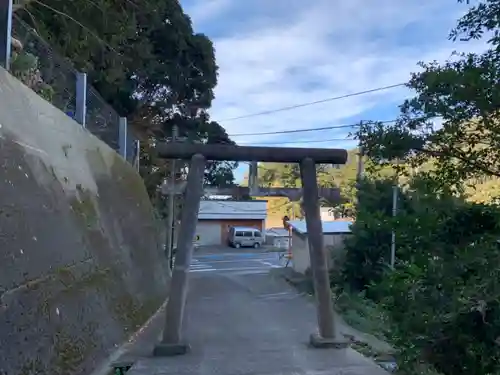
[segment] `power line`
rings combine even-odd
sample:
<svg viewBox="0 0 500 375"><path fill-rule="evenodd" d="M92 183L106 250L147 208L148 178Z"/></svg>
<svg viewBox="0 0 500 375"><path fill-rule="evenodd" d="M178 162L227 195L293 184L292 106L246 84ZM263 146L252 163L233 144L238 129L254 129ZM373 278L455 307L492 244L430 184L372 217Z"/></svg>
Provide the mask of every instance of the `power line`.
<svg viewBox="0 0 500 375"><path fill-rule="evenodd" d="M283 107L251 114L220 120L217 122L227 122L236 120L265 115L291 110L304 107L342 99L357 96L363 95L371 93L390 89L406 85L406 83L400 83L366 90L329 98L324 99L315 101L302 103L290 106Z"/></svg>
<svg viewBox="0 0 500 375"><path fill-rule="evenodd" d="M359 123L355 123L357 124L341 125L329 126L316 128L312 128L306 129L306 128L290 130L280 131L268 132L248 133L230 134L229 137L248 136L272 135L280 134L284 134L304 132L327 130L346 128L349 128L359 126Z"/></svg>
<svg viewBox="0 0 500 375"><path fill-rule="evenodd" d="M245 146L250 145L254 146L267 145L273 145L294 144L306 144L313 143L332 142L336 142L353 141L356 139L350 138L337 138L335 139L311 140L301 141L294 141L280 142L282 141L274 142L252 143L246 143L240 144Z"/></svg>
<svg viewBox="0 0 500 375"><path fill-rule="evenodd" d="M248 136L274 135L295 133L310 132L347 128L351 128L360 127L362 123L373 122L371 123L386 124L395 123L399 120L397 118L392 120L382 120L384 121L376 120L361 120L356 123L341 125L336 125L323 127L311 128L302 128L289 130L269 132L245 133L232 134L228 135L229 137ZM425 120L430 121L436 119L437 117L431 118L416 118L412 120ZM281 142L276 142L277 144ZM293 143L298 143L297 141Z"/></svg>
<svg viewBox="0 0 500 375"><path fill-rule="evenodd" d="M306 132L312 132L317 131L338 129L358 127L363 120L356 123L343 125L336 125L323 127L311 128L303 128L288 130L269 132L246 133L230 134L229 137L252 136L271 135L286 134ZM393 123L397 121L395 118L394 120L374 121L375 122L385 124L389 123Z"/></svg>

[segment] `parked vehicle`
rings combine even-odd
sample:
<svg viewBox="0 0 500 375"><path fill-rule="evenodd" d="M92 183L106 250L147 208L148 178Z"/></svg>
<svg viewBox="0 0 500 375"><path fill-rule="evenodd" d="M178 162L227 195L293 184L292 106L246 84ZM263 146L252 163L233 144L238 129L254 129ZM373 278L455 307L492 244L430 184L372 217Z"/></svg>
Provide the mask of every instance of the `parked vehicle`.
<svg viewBox="0 0 500 375"><path fill-rule="evenodd" d="M258 248L262 246L264 242L264 237L260 230L254 228L248 227L231 227L229 231L228 240L228 245L236 248L245 247L251 247Z"/></svg>

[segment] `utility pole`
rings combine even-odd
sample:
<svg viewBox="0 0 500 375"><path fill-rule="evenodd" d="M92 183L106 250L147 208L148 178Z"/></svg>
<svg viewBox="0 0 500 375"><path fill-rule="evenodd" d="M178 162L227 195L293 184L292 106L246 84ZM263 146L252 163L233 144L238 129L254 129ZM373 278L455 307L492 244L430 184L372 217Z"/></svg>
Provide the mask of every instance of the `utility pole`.
<svg viewBox="0 0 500 375"><path fill-rule="evenodd" d="M392 212L393 218L396 218L397 214L397 210L398 194L399 189L397 179L393 187L392 192ZM396 239L395 230L393 228L391 235L391 254L390 265L393 270L395 266Z"/></svg>
<svg viewBox="0 0 500 375"><path fill-rule="evenodd" d="M398 209L399 184L399 176L400 175L396 174L394 180L394 184L392 188L392 215L394 219L396 218ZM395 232L394 227L391 233L391 246L390 265L391 269L395 269L396 249L396 236ZM401 160L397 160L396 163L399 164L401 163Z"/></svg>
<svg viewBox="0 0 500 375"><path fill-rule="evenodd" d="M355 208L354 212L351 213L351 216L357 216L357 210L359 209L360 203L360 192L362 185L362 181L364 173L364 160L363 149L361 145L361 143L358 148L358 159L356 177L356 189L355 204Z"/></svg>
<svg viewBox="0 0 500 375"><path fill-rule="evenodd" d="M361 146L361 144L358 148L358 159L357 170L356 179L359 185L363 176L364 170L363 150Z"/></svg>
<svg viewBox="0 0 500 375"><path fill-rule="evenodd" d="M176 160L172 159L170 162L170 170L168 202L168 211L166 230L166 253L167 259L171 268L172 268L173 244L174 237L175 217L175 199L176 191L175 187L176 181ZM178 126L174 125L172 129L172 143L175 143L178 137Z"/></svg>

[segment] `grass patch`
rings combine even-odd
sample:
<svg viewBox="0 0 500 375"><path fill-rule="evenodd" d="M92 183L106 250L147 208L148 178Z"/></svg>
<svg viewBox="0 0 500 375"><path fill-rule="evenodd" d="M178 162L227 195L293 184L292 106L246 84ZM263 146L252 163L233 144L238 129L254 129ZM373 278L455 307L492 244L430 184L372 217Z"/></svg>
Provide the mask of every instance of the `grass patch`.
<svg viewBox="0 0 500 375"><path fill-rule="evenodd" d="M358 294L347 291L336 291L334 288L335 306L337 311L348 325L361 332L371 335L380 341L386 343L390 343L392 334L391 331L394 326L389 319L387 312L373 301L365 297L363 293ZM400 375L442 375L431 366L425 363L417 363L404 369L398 368L395 364L397 361L398 351L393 349L387 350L368 340L366 342L358 340L352 337L348 337L351 341L351 346L363 355L372 359L382 367L388 371Z"/></svg>
<svg viewBox="0 0 500 375"><path fill-rule="evenodd" d="M395 357L394 349L389 343L388 339L391 327L386 314L381 307L361 294L348 293L339 289L333 288L334 307L338 315L341 316L345 324L350 327L342 331L344 337L349 341L352 348L367 357L371 359L382 367L390 372L395 372ZM270 274L283 278L299 292L304 295L313 296L314 290L310 272L306 271L306 275L295 272L291 268L273 269Z"/></svg>
<svg viewBox="0 0 500 375"><path fill-rule="evenodd" d="M365 298L363 294L355 294L344 291L338 292L333 291L335 300L335 307L344 319L347 324L356 329L362 332L370 334L386 342L390 336L390 323L384 310L374 302Z"/></svg>

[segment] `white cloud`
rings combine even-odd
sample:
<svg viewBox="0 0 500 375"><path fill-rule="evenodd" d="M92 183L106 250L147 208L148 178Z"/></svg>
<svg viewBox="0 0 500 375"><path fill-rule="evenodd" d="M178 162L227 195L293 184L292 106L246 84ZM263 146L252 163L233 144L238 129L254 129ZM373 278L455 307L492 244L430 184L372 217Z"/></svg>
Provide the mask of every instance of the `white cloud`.
<svg viewBox="0 0 500 375"><path fill-rule="evenodd" d="M190 0L192 5L185 9L192 17L196 30L204 32L214 40L219 71L219 82L215 92L216 96L211 113L213 119L220 121L230 134L239 133L262 132L350 123L358 120L394 118L397 114L397 107L410 93L403 87L273 114L232 121L222 120L268 110L408 81L410 73L417 70L417 61L446 60L454 50L481 50L485 46L479 43L456 44L447 40L448 34L465 8L455 3L430 0L381 0L377 1L355 0L292 0L271 2L262 0L247 2L232 0ZM337 138L346 134L346 130L316 133L296 134L277 137L258 137L234 138L243 143L253 142L290 141ZM351 146L347 142L311 143L315 147Z"/></svg>
<svg viewBox="0 0 500 375"><path fill-rule="evenodd" d="M344 94L406 81L410 72L416 70L416 62L447 58L457 46L447 40L447 35L463 8L451 3L445 5L434 0L414 1L381 0L376 2L357 0L344 1L318 0L309 2L288 0L286 8L277 4L270 6L262 0L257 0L251 3L254 10L248 18L226 29L215 38L216 55L220 70L212 116L215 120L219 120ZM360 116L367 110L392 103L396 106L407 93L404 88L302 108L292 111L222 123L230 133L257 131L281 130L293 127L311 127L323 124L340 122L344 119ZM219 26L238 14L239 2L228 0L199 0L186 10L192 17L196 28L210 35L210 30L217 22Z"/></svg>
<svg viewBox="0 0 500 375"><path fill-rule="evenodd" d="M210 19L217 16L226 9L231 4L231 0L204 0L200 1L196 1L196 2L184 7L185 12L197 23L210 22Z"/></svg>

